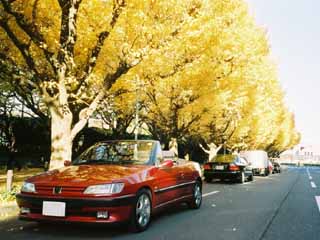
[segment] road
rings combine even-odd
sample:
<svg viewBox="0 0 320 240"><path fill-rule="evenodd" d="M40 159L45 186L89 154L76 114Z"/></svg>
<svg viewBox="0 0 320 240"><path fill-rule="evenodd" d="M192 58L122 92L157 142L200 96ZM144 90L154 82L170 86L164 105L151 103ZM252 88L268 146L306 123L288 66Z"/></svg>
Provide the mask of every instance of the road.
<svg viewBox="0 0 320 240"><path fill-rule="evenodd" d="M176 240L185 239L213 239L218 240L222 239L231 240L273 240L284 239L293 240L298 239L319 240L320 226L320 198L315 198L320 195L320 168L290 168L281 174L277 174L266 177L255 177L254 183L238 184L216 182L203 185L204 196L202 208L198 210L190 210L184 205L171 208L155 216L150 227L146 232L135 234L128 232L124 226L108 226L66 225L51 224L42 226L35 223L24 222L14 219L0 223L0 233L1 239L30 239L34 240L43 239L93 239L142 240L146 239L155 240L172 239Z"/></svg>

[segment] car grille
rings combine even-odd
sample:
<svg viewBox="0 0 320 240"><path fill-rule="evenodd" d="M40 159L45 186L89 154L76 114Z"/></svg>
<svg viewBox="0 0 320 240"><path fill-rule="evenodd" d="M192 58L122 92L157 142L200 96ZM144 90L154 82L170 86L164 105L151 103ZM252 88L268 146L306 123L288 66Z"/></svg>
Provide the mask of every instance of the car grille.
<svg viewBox="0 0 320 240"><path fill-rule="evenodd" d="M83 193L83 192L85 189L84 187L64 186L52 186L40 185L36 185L36 190L38 194L49 195L58 195L56 194L63 195L75 195ZM55 191L55 188L61 188L59 189L61 190L57 189L59 191Z"/></svg>

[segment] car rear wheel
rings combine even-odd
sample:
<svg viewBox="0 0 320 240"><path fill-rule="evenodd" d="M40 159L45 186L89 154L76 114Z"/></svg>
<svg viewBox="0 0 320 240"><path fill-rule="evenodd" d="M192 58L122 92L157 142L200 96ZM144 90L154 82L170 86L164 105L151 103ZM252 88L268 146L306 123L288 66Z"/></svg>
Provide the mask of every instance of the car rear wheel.
<svg viewBox="0 0 320 240"><path fill-rule="evenodd" d="M189 203L189 207L193 209L199 209L201 207L202 199L202 187L200 181L196 181L196 182L193 188L193 194L192 199Z"/></svg>
<svg viewBox="0 0 320 240"><path fill-rule="evenodd" d="M151 213L152 209L151 202L151 196L150 191L149 191L145 189L141 189L137 194L136 200L133 209L133 215L131 219L131 227L133 232L141 232L147 229L151 220Z"/></svg>
<svg viewBox="0 0 320 240"><path fill-rule="evenodd" d="M240 182L241 184L245 182L245 174L243 170L240 174L239 184Z"/></svg>

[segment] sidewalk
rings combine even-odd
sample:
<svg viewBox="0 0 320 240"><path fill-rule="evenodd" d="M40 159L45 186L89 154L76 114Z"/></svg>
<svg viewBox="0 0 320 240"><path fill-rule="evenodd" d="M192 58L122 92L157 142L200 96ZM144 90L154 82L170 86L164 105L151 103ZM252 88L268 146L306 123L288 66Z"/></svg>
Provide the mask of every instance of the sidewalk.
<svg viewBox="0 0 320 240"><path fill-rule="evenodd" d="M6 218L11 216L15 216L18 215L19 211L19 209L16 203L17 202L9 202L11 203L6 203L4 204L0 203L0 221L5 219Z"/></svg>

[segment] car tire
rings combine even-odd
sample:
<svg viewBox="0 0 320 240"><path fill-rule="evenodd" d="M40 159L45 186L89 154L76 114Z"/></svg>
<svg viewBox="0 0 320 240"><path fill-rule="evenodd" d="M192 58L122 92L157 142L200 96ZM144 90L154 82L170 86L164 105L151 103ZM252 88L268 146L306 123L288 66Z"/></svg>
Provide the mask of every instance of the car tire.
<svg viewBox="0 0 320 240"><path fill-rule="evenodd" d="M205 178L205 180L204 178L205 182L210 183L212 182L212 178Z"/></svg>
<svg viewBox="0 0 320 240"><path fill-rule="evenodd" d="M152 212L152 200L150 191L146 189L141 189L137 193L135 202L133 206L131 219L130 224L130 230L133 232L141 232L146 230L150 224Z"/></svg>
<svg viewBox="0 0 320 240"><path fill-rule="evenodd" d="M191 209L199 209L201 207L202 201L202 186L200 181L196 181L193 187L193 192L191 201L188 204Z"/></svg>
<svg viewBox="0 0 320 240"><path fill-rule="evenodd" d="M239 183L243 184L244 182L245 184L245 174L243 170L240 174Z"/></svg>
<svg viewBox="0 0 320 240"><path fill-rule="evenodd" d="M254 179L254 177L253 173L248 177L248 181L251 181L251 183Z"/></svg>

